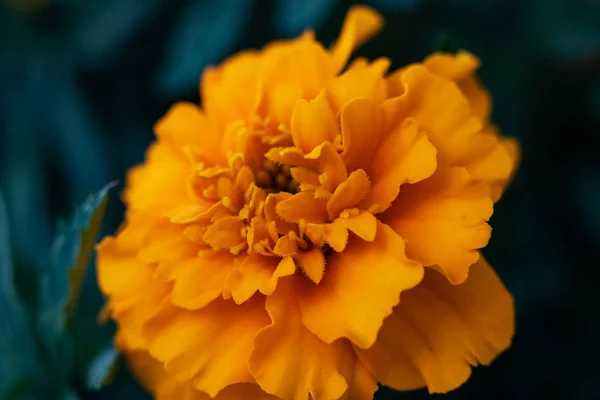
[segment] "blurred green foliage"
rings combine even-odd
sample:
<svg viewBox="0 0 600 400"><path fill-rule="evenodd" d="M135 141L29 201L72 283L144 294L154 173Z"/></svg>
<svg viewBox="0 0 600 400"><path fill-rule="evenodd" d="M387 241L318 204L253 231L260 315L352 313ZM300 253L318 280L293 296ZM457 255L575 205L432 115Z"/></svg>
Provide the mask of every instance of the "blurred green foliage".
<svg viewBox="0 0 600 400"><path fill-rule="evenodd" d="M487 368L478 368L466 386L446 396L451 399L589 399L600 398L596 382L600 355L597 281L600 262L600 4L593 0L138 0L4 0L0 5L0 186L5 197L0 204L0 386L15 398L54 398L125 399L148 398L122 367L117 369L112 384L95 392L88 388L101 386L107 372L111 375L116 354L110 346L114 325L97 325L96 316L104 303L92 271L84 272L81 246L90 247L97 228L102 236L114 231L123 218L123 207L117 200L109 204L102 230L96 224L106 193L90 198L70 222L57 230L54 220L69 214L77 202L112 179L122 180L128 168L141 161L152 138L152 125L176 100L200 101L197 86L201 70L244 48L259 48L275 38L295 36L311 25L326 45L336 38L349 5L367 2L385 14L386 25L382 33L357 53L369 57L390 56L394 68L420 60L436 49L468 49L482 58L481 79L494 95L494 119L505 134L519 138L524 158L515 182L495 209L493 238L485 252L517 301L517 334L513 348ZM64 313L65 293L83 283L75 319ZM424 391L402 395L382 389L378 399L416 399L428 396ZM65 271L75 265L80 272L72 283ZM56 236L65 244L49 255ZM85 238L80 233L90 222L93 226ZM38 335L43 326L48 336Z"/></svg>
<svg viewBox="0 0 600 400"><path fill-rule="evenodd" d="M0 347L2 351L0 383L0 395L2 399L11 400L39 398L77 399L76 381L82 379L81 373L87 373L86 383L89 389L96 390L102 386L119 356L108 343L108 349L102 351L95 360L88 360L82 365L76 365L75 350L72 333L83 280L108 201L108 192L114 184L109 184L86 200L75 212L71 220L61 224L53 249L53 258L41 271L36 280L37 285L31 292L36 294L39 299L37 306L27 309L23 304L14 279L8 224L8 217L2 196L0 194L0 264L3 288L0 292L0 302L3 315L0 333Z"/></svg>

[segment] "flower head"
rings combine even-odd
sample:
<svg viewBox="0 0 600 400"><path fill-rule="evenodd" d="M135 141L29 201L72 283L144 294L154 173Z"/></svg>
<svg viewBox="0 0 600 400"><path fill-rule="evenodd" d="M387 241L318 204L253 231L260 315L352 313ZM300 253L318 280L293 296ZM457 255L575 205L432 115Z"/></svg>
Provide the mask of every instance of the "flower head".
<svg viewBox="0 0 600 400"><path fill-rule="evenodd" d="M388 73L389 59L356 59L347 66L351 51L380 30L382 18L369 8L356 7L350 10L339 38L328 51L308 32L293 40L276 42L259 51L243 52L203 74L201 84L202 107L188 103L177 103L155 127L157 140L150 146L145 163L130 172L124 197L127 207L126 222L116 237L108 237L99 245L98 276L112 315L118 324L117 344L127 354L134 373L158 399L276 399L293 400L372 399L378 382L402 391L426 386L432 392L446 392L459 386L468 378L472 365L487 364L509 345L514 331L512 298L479 252L492 233L487 221L514 169L518 151L515 141L502 138L489 121L490 97L473 76L479 61L468 53L433 55L423 62Z"/></svg>

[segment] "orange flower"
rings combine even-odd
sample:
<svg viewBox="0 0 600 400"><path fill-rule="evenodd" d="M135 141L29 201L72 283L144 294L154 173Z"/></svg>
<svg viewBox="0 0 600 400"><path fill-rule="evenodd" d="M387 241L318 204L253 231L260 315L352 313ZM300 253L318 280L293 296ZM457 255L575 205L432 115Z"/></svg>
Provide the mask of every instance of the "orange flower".
<svg viewBox="0 0 600 400"><path fill-rule="evenodd" d="M276 399L293 400L372 399L379 383L402 391L427 386L430 392L445 392L460 386L470 375L471 366L488 363L509 346L514 329L513 299L478 251L488 243L491 229L486 222L514 170L519 150L515 141L502 138L489 122L490 97L473 76L479 62L471 54L434 54L423 62L387 74L389 59L355 60L345 69L352 50L379 31L382 17L366 7L356 7L350 10L338 41L327 51L308 32L295 40L274 42L261 51L242 52L215 68L206 69L201 81L202 108L190 103L177 103L155 127L157 139L148 151L146 162L130 172L124 198L127 205L126 223L116 236L105 238L98 248L98 279L118 328L117 344L128 357L133 371L157 399Z"/></svg>

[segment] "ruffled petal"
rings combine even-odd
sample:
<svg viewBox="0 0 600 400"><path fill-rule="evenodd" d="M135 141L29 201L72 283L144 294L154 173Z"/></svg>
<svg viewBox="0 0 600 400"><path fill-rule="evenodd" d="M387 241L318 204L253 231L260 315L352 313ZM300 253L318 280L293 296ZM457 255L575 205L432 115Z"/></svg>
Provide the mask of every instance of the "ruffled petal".
<svg viewBox="0 0 600 400"><path fill-rule="evenodd" d="M405 242L385 224L379 224L374 242L366 242L354 237L344 251L330 255L327 265L327 272L319 286L306 285L299 301L303 321L306 327L327 343L332 343L337 339L344 337L349 339L358 346L365 348L373 344L384 319L392 312L392 308L399 302L400 293L418 284L423 274L423 267L416 262L407 260L404 250Z"/></svg>
<svg viewBox="0 0 600 400"><path fill-rule="evenodd" d="M297 102L294 109L291 120L291 133L294 141L294 145L299 148L305 153L310 153L314 148L327 141L332 142L338 134L338 130L334 114L329 105L323 91L313 100L309 101L302 99Z"/></svg>
<svg viewBox="0 0 600 400"><path fill-rule="evenodd" d="M462 165L466 154L473 151L473 140L481 130L483 126L481 121L473 115L469 103L455 83L447 79L434 75L421 65L414 65L395 75L400 81L405 90L402 95L385 101L382 106L386 125L386 131L391 131L408 117L414 117L418 124L419 128L425 130L429 139L436 147L440 156L452 165Z"/></svg>
<svg viewBox="0 0 600 400"><path fill-rule="evenodd" d="M356 349L360 358L384 385L400 390L410 390L427 386L430 393L443 393L454 389L464 383L471 373L471 366L488 365L500 353L509 348L514 332L514 307L512 297L483 257L471 269L468 279L461 285L453 286L435 271L427 271L423 280L418 286L402 294L401 303L394 310L393 314L385 320L376 343L370 349Z"/></svg>
<svg viewBox="0 0 600 400"><path fill-rule="evenodd" d="M258 385L249 383L242 383L227 386L214 398L205 393L194 388L191 382L179 382L174 376L167 374L161 362L151 357L148 353L140 351L126 352L128 364L129 368L142 383L145 388L154 395L157 400L231 400L277 400L277 398L264 392Z"/></svg>
<svg viewBox="0 0 600 400"><path fill-rule="evenodd" d="M107 295L109 300L108 305L113 317L118 318L121 338L124 345L131 349L141 348L147 345L146 340L142 333L143 325L159 311L160 306L170 291L170 286L157 279L154 268L143 263L136 259L134 249L123 244L120 240L107 236L97 247L98 282L103 292Z"/></svg>
<svg viewBox="0 0 600 400"><path fill-rule="evenodd" d="M274 118L277 123L289 124L295 104L301 98L308 99L315 98L322 89L335 74L335 68L332 58L319 42L314 39L314 35L309 32L297 38L282 45L278 43L270 46L264 51L263 68L265 91L260 108L261 113Z"/></svg>
<svg viewBox="0 0 600 400"><path fill-rule="evenodd" d="M335 218L343 211L350 208L353 208L365 198L369 192L370 186L370 182L369 177L365 171L361 169L357 169L349 175L348 179L338 186L327 204L327 208L330 218Z"/></svg>
<svg viewBox="0 0 600 400"><path fill-rule="evenodd" d="M278 282L280 278L291 275L295 272L296 268L294 261L289 257L281 259L274 257L268 257L257 255L253 255L245 258L238 267L231 271L227 278L227 291L236 303L240 304L248 300L258 291L266 295L270 295L275 291Z"/></svg>
<svg viewBox="0 0 600 400"><path fill-rule="evenodd" d="M155 124L154 129L156 135L160 141L163 141L171 146L177 151L181 151L186 147L191 147L206 160L216 163L223 163L227 161L221 151L220 137L211 122L197 105L187 102L181 102L173 105L167 113Z"/></svg>
<svg viewBox="0 0 600 400"><path fill-rule="evenodd" d="M328 220L327 203L326 199L315 198L315 192L309 191L298 193L289 198L278 203L276 209L278 215L285 221L298 223L302 219L311 223L323 223Z"/></svg>
<svg viewBox="0 0 600 400"><path fill-rule="evenodd" d="M176 262L165 263L161 264L159 271L165 278L165 279L174 283L171 297L173 304L188 309L193 310L202 308L221 295L225 286L226 279L229 274L235 265L235 260L233 256L226 252L215 252L211 250L203 250L195 257Z"/></svg>
<svg viewBox="0 0 600 400"><path fill-rule="evenodd" d="M346 374L348 383L348 389L344 395L339 400L373 400L374 395L378 388L377 379L364 365L360 360L356 359L353 364L348 362L348 367L352 369L352 371Z"/></svg>
<svg viewBox="0 0 600 400"><path fill-rule="evenodd" d="M345 161L348 172L352 172L357 169L364 167L370 163L382 139L383 134L381 109L368 99L364 98L357 98L346 103L342 109L340 117L344 149L342 153L342 157Z"/></svg>
<svg viewBox="0 0 600 400"><path fill-rule="evenodd" d="M403 186L403 192L388 211L381 215L381 220L390 226L407 241L406 250L408 257L438 270L454 284L460 284L467 278L470 265L478 260L480 253L476 250L486 246L492 230L486 222L492 214L493 206L487 185L473 180L463 168L450 168L441 164L432 177L416 184Z"/></svg>
<svg viewBox="0 0 600 400"><path fill-rule="evenodd" d="M388 135L381 144L374 157L368 171L372 184L370 191L362 206L375 212L381 212L388 208L398 195L400 191L400 186L406 183L415 183L427 178L432 175L437 166L436 155L437 151L423 132L419 132L417 122L409 117L403 124Z"/></svg>
<svg viewBox="0 0 600 400"><path fill-rule="evenodd" d="M264 299L256 297L239 306L232 301L217 299L201 310L190 311L168 306L151 321L147 323L144 332L149 342L149 352L155 358L165 363L166 372L175 376L179 381L190 380L195 388L205 392L213 397L228 385L243 382L254 383L253 379L248 372L248 361L254 337L258 331L270 322L264 307Z"/></svg>
<svg viewBox="0 0 600 400"><path fill-rule="evenodd" d="M136 211L159 215L169 210L190 202L190 196L186 187L187 179L191 172L190 164L186 159L175 154L171 147L156 141L148 148L144 165L135 167L127 173L127 187L124 193L124 201L130 211Z"/></svg>
<svg viewBox="0 0 600 400"><path fill-rule="evenodd" d="M251 373L263 390L286 400L308 400L310 395L313 400L322 400L339 399L347 389L348 385L340 370L344 365L343 361L353 352L347 343L340 342L332 344L326 344L304 327L296 301L293 284L296 277L291 277L283 280L273 295L268 297L266 306L272 321L270 325L264 328L256 335L249 365Z"/></svg>
<svg viewBox="0 0 600 400"><path fill-rule="evenodd" d="M370 100L375 104L381 104L385 99L387 95L386 84L383 75L384 71L368 66L356 68L347 71L332 81L325 90L326 95L331 105L331 108L336 116L346 102L356 98L365 98Z"/></svg>
<svg viewBox="0 0 600 400"><path fill-rule="evenodd" d="M500 138L500 143L510 157L512 161L512 167L509 175L507 179L502 179L491 183L491 193L492 199L496 202L500 199L504 191L513 178L514 175L520 162L521 154L520 144L516 139L512 138Z"/></svg>
<svg viewBox="0 0 600 400"><path fill-rule="evenodd" d="M201 79L201 96L204 109L211 119L217 121L220 132L223 132L226 125L233 121L240 120L248 120L255 113L261 98L261 83L259 77L261 58L260 53L253 51L246 51L233 56L218 67L209 67L205 69Z"/></svg>
<svg viewBox="0 0 600 400"><path fill-rule="evenodd" d="M354 6L348 11L340 36L332 48L332 54L335 61L336 70L341 70L346 64L353 50L361 45L379 32L383 25L383 20L382 16L372 9L364 6Z"/></svg>
<svg viewBox="0 0 600 400"><path fill-rule="evenodd" d="M491 109L491 97L489 93L479 82L475 75L475 72L481 64L479 59L469 52L461 51L455 55L446 53L436 53L431 55L424 60L424 64L427 69L437 75L455 81L459 86L461 90L470 103L473 112L485 125L489 120L489 116Z"/></svg>

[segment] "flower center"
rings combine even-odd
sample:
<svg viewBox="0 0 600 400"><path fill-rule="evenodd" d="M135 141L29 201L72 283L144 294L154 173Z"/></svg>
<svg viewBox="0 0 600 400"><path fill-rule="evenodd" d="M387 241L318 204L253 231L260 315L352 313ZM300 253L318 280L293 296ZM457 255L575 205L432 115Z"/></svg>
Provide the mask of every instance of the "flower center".
<svg viewBox="0 0 600 400"><path fill-rule="evenodd" d="M285 192L294 194L299 191L299 183L291 177L289 166L282 165L278 165L271 160L265 159L262 168L254 171L255 184L259 187L264 190L266 194Z"/></svg>

